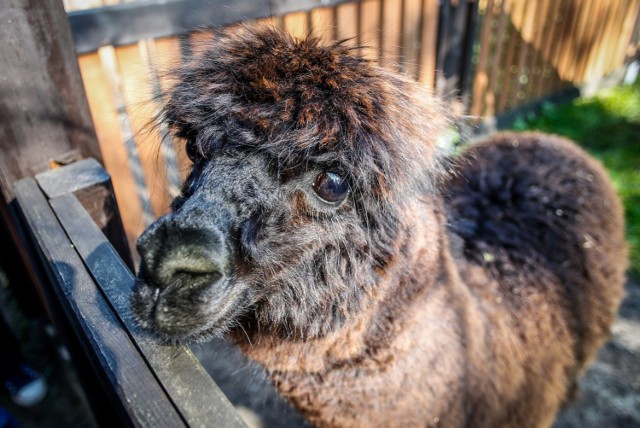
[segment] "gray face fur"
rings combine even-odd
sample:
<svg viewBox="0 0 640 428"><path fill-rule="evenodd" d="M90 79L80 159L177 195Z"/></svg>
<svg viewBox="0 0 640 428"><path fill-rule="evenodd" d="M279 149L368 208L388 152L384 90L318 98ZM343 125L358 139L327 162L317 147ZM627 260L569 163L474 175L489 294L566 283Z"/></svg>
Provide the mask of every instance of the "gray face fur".
<svg viewBox="0 0 640 428"><path fill-rule="evenodd" d="M134 308L142 324L167 339L192 340L206 339L241 323L257 324L291 338L323 335L342 324L348 312L355 311L365 301L373 283L375 262L370 259L369 232L356 210L356 199L350 193L338 204L325 202L314 190L314 182L327 168L320 165L312 165L284 174L259 155L232 153L197 162L184 188L184 195L173 202L174 212L158 220L139 238L138 249L143 259L134 296Z"/></svg>
<svg viewBox="0 0 640 428"><path fill-rule="evenodd" d="M273 30L249 31L216 40L207 52L178 71L178 81L167 98L161 117L177 136L188 139L187 150L195 165L173 207L173 212L154 223L137 241L142 261L132 302L140 324L168 340L202 340L234 328L265 332L294 340L322 336L345 323L376 297L376 283L402 245L397 239L401 228L412 229L398 221L404 203L433 191L439 170L434 139L446 124L446 116L438 103L408 80L371 65L343 45L323 46L315 38L299 41Z"/></svg>

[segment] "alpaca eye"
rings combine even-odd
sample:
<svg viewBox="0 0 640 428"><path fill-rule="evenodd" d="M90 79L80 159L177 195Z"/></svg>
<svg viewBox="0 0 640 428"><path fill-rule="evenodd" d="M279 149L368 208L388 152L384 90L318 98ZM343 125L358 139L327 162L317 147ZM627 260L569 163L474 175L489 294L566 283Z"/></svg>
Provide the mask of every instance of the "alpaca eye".
<svg viewBox="0 0 640 428"><path fill-rule="evenodd" d="M200 157L197 145L195 139L189 139L187 142L185 147L186 153L188 157L192 162L196 162Z"/></svg>
<svg viewBox="0 0 640 428"><path fill-rule="evenodd" d="M332 172L324 172L317 176L313 184L313 189L315 192L323 201L334 204L342 201L346 197L348 190L348 186L344 177Z"/></svg>

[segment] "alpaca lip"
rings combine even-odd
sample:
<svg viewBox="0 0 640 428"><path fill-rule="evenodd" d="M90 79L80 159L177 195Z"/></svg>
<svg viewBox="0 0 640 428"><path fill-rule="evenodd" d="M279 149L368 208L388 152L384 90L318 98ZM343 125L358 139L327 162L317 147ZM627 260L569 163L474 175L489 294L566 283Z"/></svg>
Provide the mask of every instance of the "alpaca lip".
<svg viewBox="0 0 640 428"><path fill-rule="evenodd" d="M236 300L228 287L229 277L218 272L212 272L198 275L179 274L174 282L164 288L159 288L146 281L139 280L133 295L134 310L139 325L159 339L171 343L183 343L199 341L209 338L223 330L237 309Z"/></svg>

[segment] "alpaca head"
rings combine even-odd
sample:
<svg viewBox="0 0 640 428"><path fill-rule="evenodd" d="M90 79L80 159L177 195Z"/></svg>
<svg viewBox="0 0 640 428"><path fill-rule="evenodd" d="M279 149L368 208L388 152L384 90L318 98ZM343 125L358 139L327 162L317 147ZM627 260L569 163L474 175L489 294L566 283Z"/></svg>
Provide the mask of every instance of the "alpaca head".
<svg viewBox="0 0 640 428"><path fill-rule="evenodd" d="M245 30L238 34L218 39L203 55L178 71L178 81L167 98L161 117L176 134L186 140L186 150L194 165L170 213L156 221L138 240L141 263L132 303L140 324L169 340L202 340L239 326L254 327L293 339L319 337L336 329L375 298L377 282L399 247L396 240L402 225L400 217L404 200L421 197L433 189L436 169L435 140L446 121L440 107L426 94L419 94L412 83L372 65L340 43L325 47L312 37L301 42L273 30Z"/></svg>

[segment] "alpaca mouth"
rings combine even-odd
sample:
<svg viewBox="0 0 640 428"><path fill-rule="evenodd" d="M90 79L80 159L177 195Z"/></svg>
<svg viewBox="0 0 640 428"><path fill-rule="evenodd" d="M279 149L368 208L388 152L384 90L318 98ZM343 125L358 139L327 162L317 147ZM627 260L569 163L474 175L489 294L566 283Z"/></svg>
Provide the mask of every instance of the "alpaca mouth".
<svg viewBox="0 0 640 428"><path fill-rule="evenodd" d="M159 339L168 342L177 343L185 343L205 340L222 334L236 317L238 304L232 293L228 292L230 280L219 273L202 274L195 278L191 277L188 285L178 282L163 289L155 286L139 277L135 285L131 299L133 312L139 326Z"/></svg>

